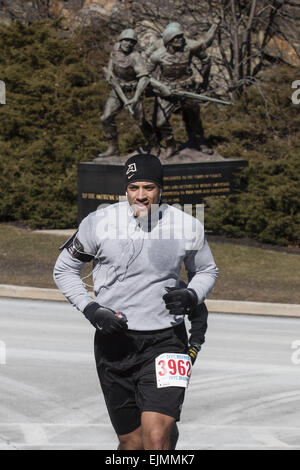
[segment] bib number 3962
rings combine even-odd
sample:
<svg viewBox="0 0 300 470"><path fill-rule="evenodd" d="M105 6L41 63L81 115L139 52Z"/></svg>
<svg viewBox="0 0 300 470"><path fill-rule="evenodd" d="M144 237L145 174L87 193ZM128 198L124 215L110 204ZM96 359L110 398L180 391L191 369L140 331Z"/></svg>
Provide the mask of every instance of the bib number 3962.
<svg viewBox="0 0 300 470"><path fill-rule="evenodd" d="M167 387L171 386L188 387L189 382L191 374L191 370L192 366L190 357L186 354L168 353L164 353L156 358L155 363L157 386L159 388Z"/></svg>

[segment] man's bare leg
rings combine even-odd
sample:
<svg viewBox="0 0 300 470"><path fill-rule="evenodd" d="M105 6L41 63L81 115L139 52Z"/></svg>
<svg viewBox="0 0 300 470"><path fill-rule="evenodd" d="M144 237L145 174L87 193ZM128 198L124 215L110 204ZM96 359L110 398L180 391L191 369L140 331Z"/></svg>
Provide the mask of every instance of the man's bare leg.
<svg viewBox="0 0 300 470"><path fill-rule="evenodd" d="M170 450L170 439L173 428L175 421L175 419L169 416L160 413L154 412L142 412L142 433L143 445L145 450Z"/></svg>
<svg viewBox="0 0 300 470"><path fill-rule="evenodd" d="M179 431L176 422L174 422L171 433L170 440L170 450L174 450L176 449L176 445L179 437Z"/></svg>
<svg viewBox="0 0 300 470"><path fill-rule="evenodd" d="M118 450L143 450L142 433L142 427L140 426L132 432L127 434L119 435L118 434L119 441L119 445L117 449Z"/></svg>

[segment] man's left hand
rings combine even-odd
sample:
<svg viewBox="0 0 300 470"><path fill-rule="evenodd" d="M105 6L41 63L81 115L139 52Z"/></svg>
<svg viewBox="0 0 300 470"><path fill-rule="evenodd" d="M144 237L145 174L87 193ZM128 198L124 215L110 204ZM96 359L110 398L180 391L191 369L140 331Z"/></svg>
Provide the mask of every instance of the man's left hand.
<svg viewBox="0 0 300 470"><path fill-rule="evenodd" d="M166 307L171 315L183 315L189 313L189 311L197 306L198 302L198 298L196 293L193 289L172 287L166 287L167 293L162 297L166 304Z"/></svg>
<svg viewBox="0 0 300 470"><path fill-rule="evenodd" d="M193 344L195 345L190 345L188 349L187 354L190 356L192 363L193 366L195 362L198 354L201 348L201 346L197 344Z"/></svg>

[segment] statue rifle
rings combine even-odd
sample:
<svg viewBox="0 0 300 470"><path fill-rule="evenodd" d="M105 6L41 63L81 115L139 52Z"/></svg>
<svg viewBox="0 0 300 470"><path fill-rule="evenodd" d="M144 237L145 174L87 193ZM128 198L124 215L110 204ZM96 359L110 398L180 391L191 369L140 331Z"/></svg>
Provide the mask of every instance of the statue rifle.
<svg viewBox="0 0 300 470"><path fill-rule="evenodd" d="M191 92L173 90L163 83L152 77L151 76L150 82L152 86L155 95L161 96L166 99L174 97L181 99L187 98L192 99L199 101L206 101L213 102L226 105L233 105L232 102L222 100Z"/></svg>
<svg viewBox="0 0 300 470"><path fill-rule="evenodd" d="M199 101L205 101L214 102L220 104L229 105L233 105L233 103L231 102L218 99L199 94L193 93L192 92L180 91L172 90L171 95L171 97L177 97L181 99L184 98L193 99Z"/></svg>

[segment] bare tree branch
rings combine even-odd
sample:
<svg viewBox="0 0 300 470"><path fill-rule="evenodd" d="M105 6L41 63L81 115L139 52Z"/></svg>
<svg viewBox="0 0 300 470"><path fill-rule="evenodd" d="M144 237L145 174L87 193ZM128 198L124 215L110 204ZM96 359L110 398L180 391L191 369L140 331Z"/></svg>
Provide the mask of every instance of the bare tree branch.
<svg viewBox="0 0 300 470"><path fill-rule="evenodd" d="M163 0L140 0L131 2L130 7L134 25L138 27L147 21L147 27L155 33L161 33L164 27L171 21L179 21L182 25L188 36L193 37L202 33L218 18L222 21L215 41L210 50L212 54L212 75L217 74L215 83L222 82L229 92L237 98L246 87L254 83L255 77L270 59L268 47L269 41L274 37L280 38L287 43L299 43L297 32L297 21L300 21L300 2L295 0ZM295 52L300 55L300 47Z"/></svg>

